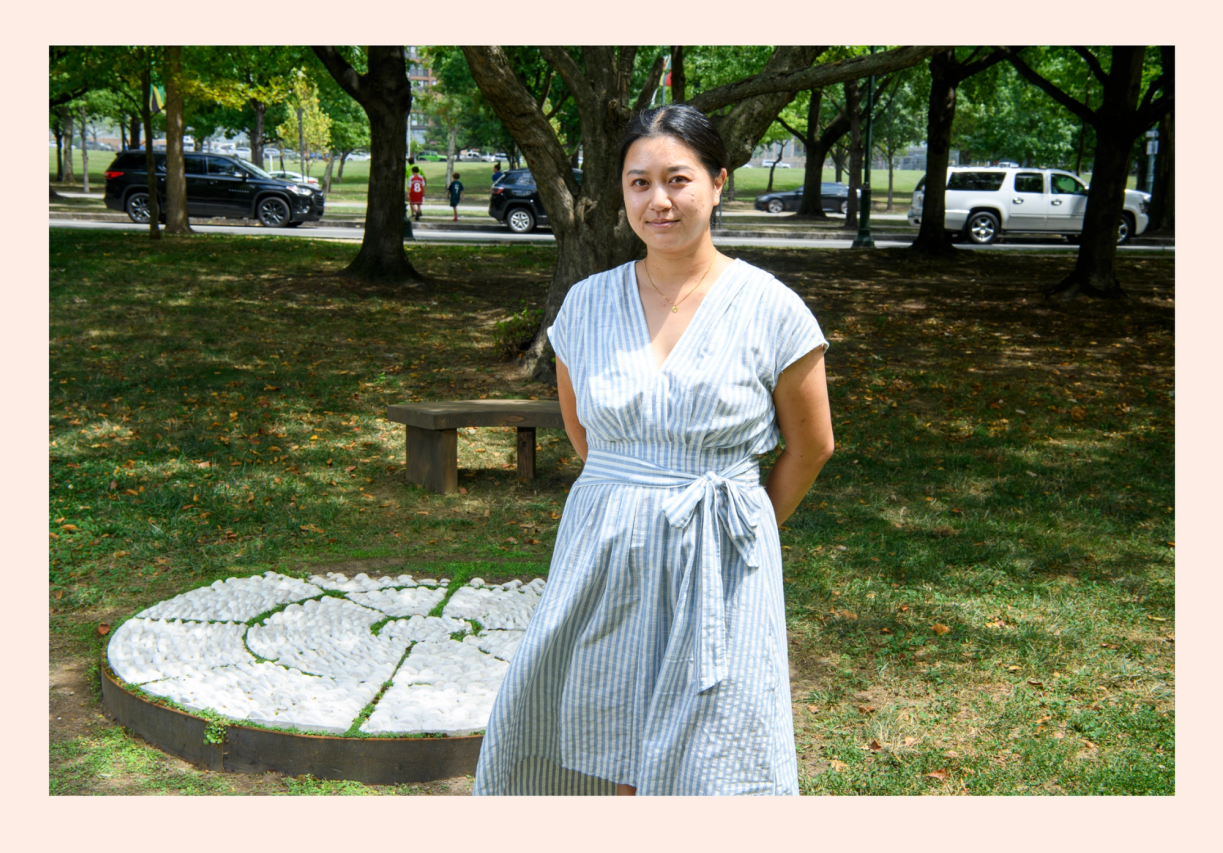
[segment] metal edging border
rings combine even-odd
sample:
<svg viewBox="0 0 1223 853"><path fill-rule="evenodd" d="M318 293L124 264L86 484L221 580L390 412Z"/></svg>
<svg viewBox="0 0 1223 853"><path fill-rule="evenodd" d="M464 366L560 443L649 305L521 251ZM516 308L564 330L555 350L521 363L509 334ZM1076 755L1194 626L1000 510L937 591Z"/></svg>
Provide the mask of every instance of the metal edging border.
<svg viewBox="0 0 1223 853"><path fill-rule="evenodd" d="M321 780L344 780L386 785L423 782L474 774L483 738L479 735L438 738L359 738L291 733L244 726L236 722L226 722L224 743L211 745L204 740L209 721L147 700L126 689L110 670L104 649L99 669L104 706L122 725L165 752L209 770L255 774L273 771L292 776L308 775Z"/></svg>

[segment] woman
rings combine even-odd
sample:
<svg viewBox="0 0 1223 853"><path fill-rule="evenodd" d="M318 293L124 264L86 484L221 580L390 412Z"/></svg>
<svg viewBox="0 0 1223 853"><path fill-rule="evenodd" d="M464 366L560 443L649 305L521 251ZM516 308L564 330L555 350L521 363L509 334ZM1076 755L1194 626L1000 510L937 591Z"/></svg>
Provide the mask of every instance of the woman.
<svg viewBox="0 0 1223 853"><path fill-rule="evenodd" d="M646 245L646 258L592 277L573 286L548 333L557 357L558 393L568 436L586 465L571 490L561 523L546 591L502 683L482 747L474 793L797 794L778 527L796 508L834 449L822 358L827 342L802 300L768 273L717 252L708 224L726 177L724 146L708 119L691 107L671 105L643 112L630 124L621 147L622 186L628 222ZM756 457L776 446L779 428L787 443L762 489Z"/></svg>

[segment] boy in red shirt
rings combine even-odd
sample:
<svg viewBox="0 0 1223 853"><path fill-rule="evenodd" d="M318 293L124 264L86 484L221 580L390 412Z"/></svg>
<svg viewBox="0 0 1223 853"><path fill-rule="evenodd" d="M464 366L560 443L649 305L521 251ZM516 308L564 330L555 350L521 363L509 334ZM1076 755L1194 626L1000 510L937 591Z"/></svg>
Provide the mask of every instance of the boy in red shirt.
<svg viewBox="0 0 1223 853"><path fill-rule="evenodd" d="M417 221L421 219L424 195L427 182L417 166L412 166L408 184L409 190L409 202L411 211Z"/></svg>

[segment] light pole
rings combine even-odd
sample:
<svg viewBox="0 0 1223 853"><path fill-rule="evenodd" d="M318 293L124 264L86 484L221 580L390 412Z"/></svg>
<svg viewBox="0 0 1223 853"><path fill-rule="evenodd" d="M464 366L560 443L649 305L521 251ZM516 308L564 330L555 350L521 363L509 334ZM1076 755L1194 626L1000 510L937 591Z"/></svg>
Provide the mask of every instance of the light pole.
<svg viewBox="0 0 1223 853"><path fill-rule="evenodd" d="M870 230L871 193L870 184L872 144L872 123L875 76L869 77L866 110L866 122L864 144L864 172L859 201L859 232L851 245L855 248L873 248L874 245ZM870 46L870 53L875 54L875 46Z"/></svg>

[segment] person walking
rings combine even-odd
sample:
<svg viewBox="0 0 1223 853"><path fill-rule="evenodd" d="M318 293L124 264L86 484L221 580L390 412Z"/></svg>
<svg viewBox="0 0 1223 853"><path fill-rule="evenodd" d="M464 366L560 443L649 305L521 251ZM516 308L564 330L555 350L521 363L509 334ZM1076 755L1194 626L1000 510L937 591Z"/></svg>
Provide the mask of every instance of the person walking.
<svg viewBox="0 0 1223 853"><path fill-rule="evenodd" d="M460 181L460 174L456 172L447 188L449 199L449 203L452 207L454 212L454 221L458 221L459 217L457 210L458 206L461 202L464 189L463 185Z"/></svg>
<svg viewBox="0 0 1223 853"><path fill-rule="evenodd" d="M427 182L417 166L412 166L411 175L408 182L409 192L409 201L411 212L416 220L420 221L422 213L422 208Z"/></svg>
<svg viewBox="0 0 1223 853"><path fill-rule="evenodd" d="M556 356L558 396L567 435L585 464L568 497L557 532L548 583L499 689L482 744L473 794L599 794L656 795L798 794L779 529L807 493L834 447L823 357L829 343L803 299L764 270L721 254L711 241L710 218L727 178L725 146L708 118L691 106L671 104L641 112L630 122L620 146L620 165L626 219L646 246L646 257L581 280L570 289L547 333ZM758 461L782 436L786 444L762 486Z"/></svg>
<svg viewBox="0 0 1223 853"><path fill-rule="evenodd" d="M491 179L493 186L501 178L503 174L500 161L495 161Z"/></svg>

